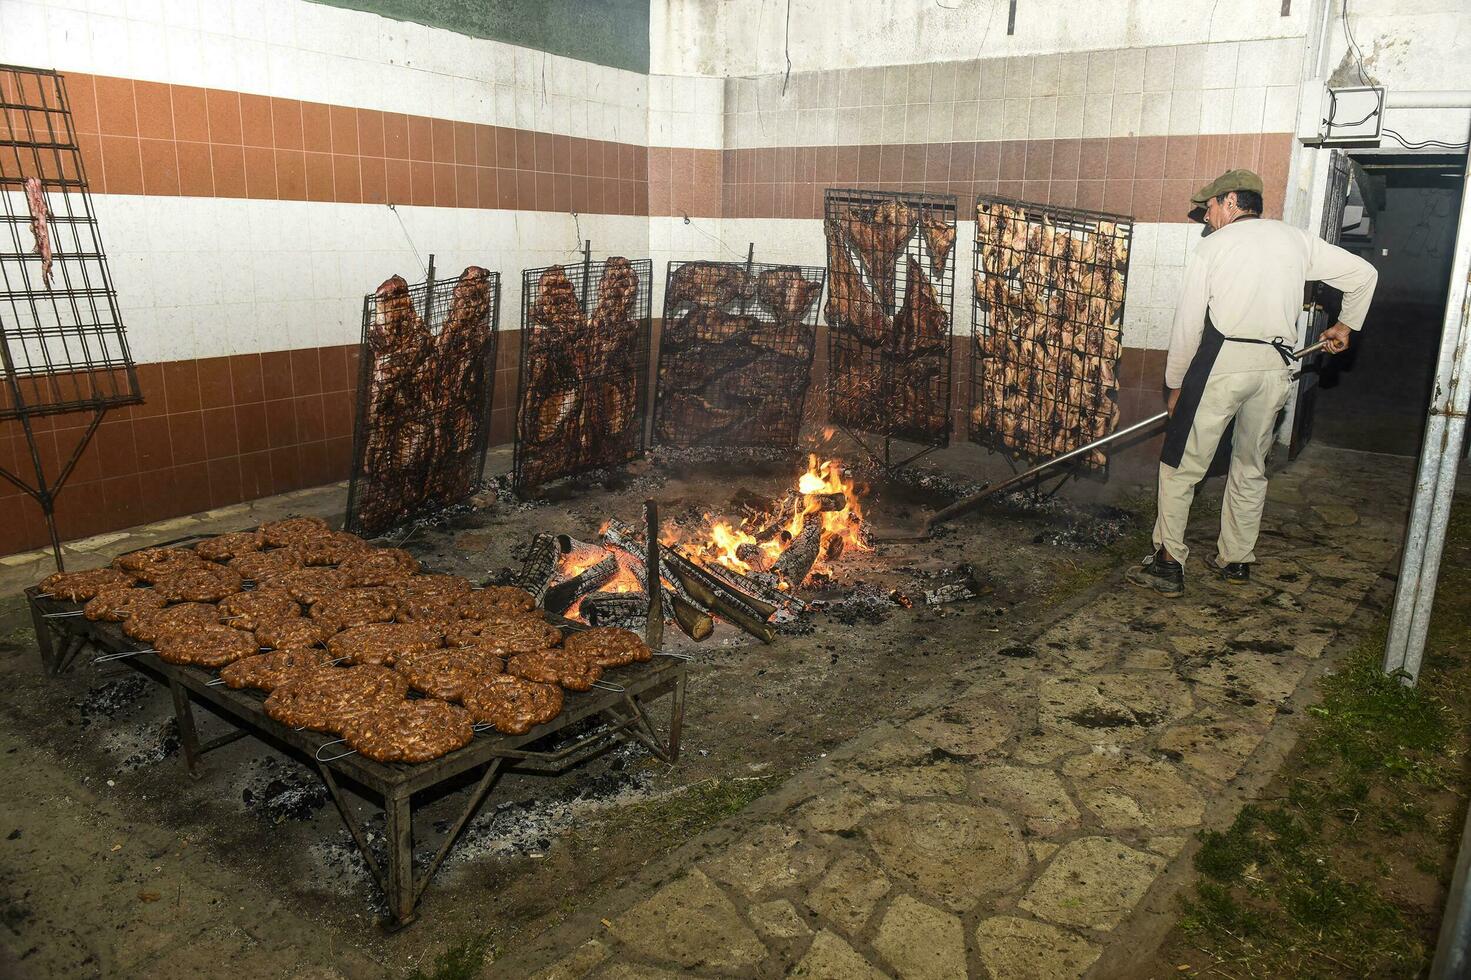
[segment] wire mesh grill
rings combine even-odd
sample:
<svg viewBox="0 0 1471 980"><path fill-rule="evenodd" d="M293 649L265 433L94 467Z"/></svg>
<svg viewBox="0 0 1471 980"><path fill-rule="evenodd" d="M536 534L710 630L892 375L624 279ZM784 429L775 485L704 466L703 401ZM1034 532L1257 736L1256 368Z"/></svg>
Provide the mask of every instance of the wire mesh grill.
<svg viewBox="0 0 1471 980"><path fill-rule="evenodd" d="M816 323L826 273L822 268L772 264L693 261L669 263L654 405L654 442L680 447L715 444L730 446L796 446L816 348Z"/></svg>
<svg viewBox="0 0 1471 980"><path fill-rule="evenodd" d="M957 206L955 196L827 188L825 192L825 230L828 253L829 294L824 311L829 328L829 421L841 426L932 446L948 445L950 431L952 310Z"/></svg>
<svg viewBox="0 0 1471 980"><path fill-rule="evenodd" d="M4 229L0 234L0 364L4 383L0 385L0 420L103 408L142 401L98 229L62 77L56 72L0 65L0 196Z"/></svg>
<svg viewBox="0 0 1471 980"><path fill-rule="evenodd" d="M1061 455L1113 432L1119 420L1117 369L1120 353L1125 287L1133 224L1127 217L983 196L978 199L974 279L975 330L971 356L970 440L1016 460L1035 461ZM1100 448L1080 459L1080 467L1106 473L1108 457Z"/></svg>
<svg viewBox="0 0 1471 980"><path fill-rule="evenodd" d="M487 452L501 292L499 275L471 265L455 280L431 280L411 286L399 276L392 277L365 298L353 462L346 522L348 530L371 536L465 500L478 486Z"/></svg>
<svg viewBox="0 0 1471 980"><path fill-rule="evenodd" d="M651 260L610 257L605 262L554 266L523 271L521 347L513 473L516 492L521 495L545 483L593 469L619 465L641 454L645 450L644 425L647 413L650 346Z"/></svg>

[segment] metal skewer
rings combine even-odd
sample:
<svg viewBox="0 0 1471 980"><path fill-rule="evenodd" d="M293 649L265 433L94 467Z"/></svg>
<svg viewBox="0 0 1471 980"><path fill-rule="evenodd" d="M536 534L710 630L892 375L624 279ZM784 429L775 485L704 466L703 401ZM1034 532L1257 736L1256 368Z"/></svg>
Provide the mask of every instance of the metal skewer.
<svg viewBox="0 0 1471 980"><path fill-rule="evenodd" d="M92 661L95 664L99 664L111 662L127 658L141 654L157 654L157 649L148 648L103 655L96 658Z"/></svg>

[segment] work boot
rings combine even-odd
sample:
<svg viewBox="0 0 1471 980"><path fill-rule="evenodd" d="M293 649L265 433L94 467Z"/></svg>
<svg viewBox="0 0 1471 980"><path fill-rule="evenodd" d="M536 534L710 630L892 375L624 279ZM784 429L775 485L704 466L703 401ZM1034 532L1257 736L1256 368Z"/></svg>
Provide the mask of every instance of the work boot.
<svg viewBox="0 0 1471 980"><path fill-rule="evenodd" d="M1125 577L1132 583L1153 590L1169 597L1177 597L1183 594L1183 566L1179 562L1166 558L1162 550L1151 555L1141 565L1129 567Z"/></svg>
<svg viewBox="0 0 1471 980"><path fill-rule="evenodd" d="M1250 563L1234 562L1222 563L1216 556L1206 558L1206 565L1224 581L1233 584L1242 584L1250 581Z"/></svg>

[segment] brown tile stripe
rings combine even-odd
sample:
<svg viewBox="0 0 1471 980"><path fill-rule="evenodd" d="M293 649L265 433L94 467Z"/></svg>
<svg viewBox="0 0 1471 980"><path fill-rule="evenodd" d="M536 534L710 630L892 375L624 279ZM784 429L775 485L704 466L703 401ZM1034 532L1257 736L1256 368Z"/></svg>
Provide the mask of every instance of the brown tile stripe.
<svg viewBox="0 0 1471 980"><path fill-rule="evenodd" d="M145 404L109 411L58 500L58 522L63 539L76 538L343 479L349 476L358 361L356 344L281 352L140 365L138 369ZM1160 411L1164 352L1125 348L1119 368L1122 425ZM0 481L0 556L45 545L49 539L38 507L6 481ZM511 442L520 334L511 330L500 334L491 418L491 444L500 446ZM54 475L75 444L89 418L67 414L34 420L46 472ZM966 439L969 336L954 339L953 414L957 442ZM26 445L16 422L0 422L0 467L28 478L32 471ZM1150 472L1157 457L1157 442L1148 442L1116 457L1115 473L1134 476ZM826 380L825 342L820 342L807 403L814 418L822 418Z"/></svg>
<svg viewBox="0 0 1471 980"><path fill-rule="evenodd" d="M1293 140L1291 133L936 143L928 144L762 148L723 151L720 169L724 178L721 214L725 217L821 218L823 189L832 186L956 194L965 213L976 195L993 194L1042 203L1130 214L1139 222L1185 221L1191 193L1227 169L1243 167L1257 170L1263 178L1268 216L1280 216Z"/></svg>
<svg viewBox="0 0 1471 980"><path fill-rule="evenodd" d="M648 213L647 147L426 117L105 76L66 73L67 88L92 190L112 194L276 199L643 215Z"/></svg>
<svg viewBox="0 0 1471 980"><path fill-rule="evenodd" d="M108 412L57 501L58 521L63 538L74 538L343 479L349 477L359 347L350 345L140 365L137 369L145 403ZM7 481L0 481L0 555L45 545L48 537L37 505ZM491 419L493 443L509 442L519 343L515 332L501 335ZM45 471L53 477L72 451L91 417L77 414L33 419ZM0 467L34 483L29 450L17 422L0 422Z"/></svg>

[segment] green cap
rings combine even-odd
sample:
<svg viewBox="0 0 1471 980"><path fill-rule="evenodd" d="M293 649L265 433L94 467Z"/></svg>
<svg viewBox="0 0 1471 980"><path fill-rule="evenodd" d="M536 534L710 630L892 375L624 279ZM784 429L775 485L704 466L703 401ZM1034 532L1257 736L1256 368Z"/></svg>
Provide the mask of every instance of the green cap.
<svg viewBox="0 0 1471 980"><path fill-rule="evenodd" d="M1191 199L1193 203L1203 205L1211 199L1228 192L1240 190L1251 191L1261 195L1263 191L1263 181L1257 174L1247 169L1234 169L1228 171L1195 193Z"/></svg>

